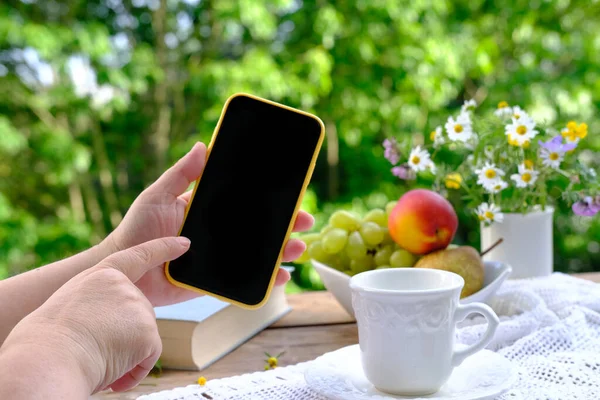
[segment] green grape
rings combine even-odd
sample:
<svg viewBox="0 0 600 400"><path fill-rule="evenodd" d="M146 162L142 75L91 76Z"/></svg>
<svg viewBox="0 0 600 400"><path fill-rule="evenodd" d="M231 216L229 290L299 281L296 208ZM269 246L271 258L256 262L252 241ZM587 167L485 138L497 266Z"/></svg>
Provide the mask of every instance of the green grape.
<svg viewBox="0 0 600 400"><path fill-rule="evenodd" d="M371 246L375 246L379 244L383 241L384 237L384 232L380 226L373 222L366 222L362 224L360 229L360 233L363 239L366 244Z"/></svg>
<svg viewBox="0 0 600 400"><path fill-rule="evenodd" d="M311 244L316 241L321 239L321 234L317 233L310 233L302 236L299 238L305 243L306 247L306 248L302 255L297 259L293 262L298 263L305 263L309 261L310 261L311 256L309 254L308 249Z"/></svg>
<svg viewBox="0 0 600 400"><path fill-rule="evenodd" d="M389 233L389 229L386 227L384 227L380 229L383 231L384 235L383 239L381 243L381 244L386 245L390 245L395 244L395 243Z"/></svg>
<svg viewBox="0 0 600 400"><path fill-rule="evenodd" d="M309 233L300 237L301 240L308 246L315 241L320 240L322 235L319 233Z"/></svg>
<svg viewBox="0 0 600 400"><path fill-rule="evenodd" d="M394 251L399 249L399 248L395 243L389 244L383 244L382 242L381 249L387 249L391 252L390 254L394 252Z"/></svg>
<svg viewBox="0 0 600 400"><path fill-rule="evenodd" d="M328 257L327 253L324 250L321 241L315 241L309 245L308 249L308 253L311 258L321 262L325 263Z"/></svg>
<svg viewBox="0 0 600 400"><path fill-rule="evenodd" d="M302 255L292 262L300 264L306 263L311 260L309 259L311 258L309 254L308 253L308 247L302 254Z"/></svg>
<svg viewBox="0 0 600 400"><path fill-rule="evenodd" d="M343 210L338 210L332 214L329 220L329 224L334 227L344 229L348 231L353 231L358 229L360 225L360 221L351 213L347 211Z"/></svg>
<svg viewBox="0 0 600 400"><path fill-rule="evenodd" d="M342 271L346 269L348 267L344 265L344 262L340 256L341 253L337 253L339 254L329 255L327 262L327 265L337 270Z"/></svg>
<svg viewBox="0 0 600 400"><path fill-rule="evenodd" d="M376 269L388 269L392 267L389 265L382 265L375 268Z"/></svg>
<svg viewBox="0 0 600 400"><path fill-rule="evenodd" d="M385 246L378 250L374 257L375 264L378 266L385 265L389 265L390 261L391 254L393 253L393 249L389 246Z"/></svg>
<svg viewBox="0 0 600 400"><path fill-rule="evenodd" d="M348 231L338 228L334 228L323 236L322 242L322 246L324 251L329 254L334 254L338 253L343 250L346 244L348 237Z"/></svg>
<svg viewBox="0 0 600 400"><path fill-rule="evenodd" d="M323 235L327 233L333 229L333 226L329 225L326 225L321 229L320 234Z"/></svg>
<svg viewBox="0 0 600 400"><path fill-rule="evenodd" d="M359 232L355 231L350 234L348 238L347 243L345 250L347 256L351 259L360 259L366 256L367 252L367 248Z"/></svg>
<svg viewBox="0 0 600 400"><path fill-rule="evenodd" d="M388 202L385 208L385 211L388 216L388 218L391 213L391 212L396 205L398 203L395 201L391 201L393 202Z"/></svg>
<svg viewBox="0 0 600 400"><path fill-rule="evenodd" d="M350 261L351 261L349 257L345 251L341 251L341 252L335 255L335 256L338 261L340 268L340 270L345 271L349 270L350 266Z"/></svg>
<svg viewBox="0 0 600 400"><path fill-rule="evenodd" d="M373 222L377 224L381 227L387 227L388 225L388 219L385 211L381 209L373 209L366 214L363 219L364 222Z"/></svg>
<svg viewBox="0 0 600 400"><path fill-rule="evenodd" d="M402 267L412 267L416 261L416 257L405 249L400 249L393 252L390 258L390 265L395 268Z"/></svg>
<svg viewBox="0 0 600 400"><path fill-rule="evenodd" d="M354 259L350 260L350 270L353 275L373 269L375 266L373 258L369 256L366 256L359 259Z"/></svg>

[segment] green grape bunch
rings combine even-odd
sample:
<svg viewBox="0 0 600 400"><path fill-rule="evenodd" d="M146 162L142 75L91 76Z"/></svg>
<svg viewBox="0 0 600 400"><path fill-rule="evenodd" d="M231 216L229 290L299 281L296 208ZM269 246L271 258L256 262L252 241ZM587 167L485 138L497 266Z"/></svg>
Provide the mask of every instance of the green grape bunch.
<svg viewBox="0 0 600 400"><path fill-rule="evenodd" d="M404 268L414 266L417 261L418 257L399 247L392 239L388 231L388 224L389 214L397 202L389 202L384 209L373 209L367 212L362 218L349 211L341 210L335 211L330 217L328 223L317 233L308 233L301 237L307 246L306 250L296 262L305 263L313 259L338 270L351 276L369 270L387 268Z"/></svg>

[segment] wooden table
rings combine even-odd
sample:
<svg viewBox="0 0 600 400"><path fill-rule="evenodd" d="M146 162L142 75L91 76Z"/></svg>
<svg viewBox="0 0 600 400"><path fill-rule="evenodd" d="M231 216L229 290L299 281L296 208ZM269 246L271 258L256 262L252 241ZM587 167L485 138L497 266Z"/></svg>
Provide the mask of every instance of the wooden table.
<svg viewBox="0 0 600 400"><path fill-rule="evenodd" d="M357 330L355 322L328 292L312 292L288 296L288 300L293 310L285 317L203 371L173 371L165 370L160 377L147 377L137 388L125 393L102 392L96 395L91 399L134 399L141 395L196 383L197 378L201 375L209 380L263 370L264 366L264 351L275 354L285 351L285 355L280 358L280 367L311 360L323 354L358 342ZM574 274L580 278L600 283L600 273Z"/></svg>

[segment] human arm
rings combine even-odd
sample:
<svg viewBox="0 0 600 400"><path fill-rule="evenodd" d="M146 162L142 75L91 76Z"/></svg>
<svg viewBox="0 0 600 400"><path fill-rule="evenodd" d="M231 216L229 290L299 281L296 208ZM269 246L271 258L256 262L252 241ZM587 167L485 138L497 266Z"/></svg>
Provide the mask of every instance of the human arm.
<svg viewBox="0 0 600 400"><path fill-rule="evenodd" d="M97 265L77 275L64 285L41 306L18 323L0 348L0 399L16 398L26 400L55 398L86 399L92 394L109 387L116 391L124 391L136 386L148 373L160 355L162 347L153 309L147 297L134 285L144 274L166 261L177 258L190 247L186 238L169 237L151 241L111 255Z"/></svg>
<svg viewBox="0 0 600 400"><path fill-rule="evenodd" d="M163 237L176 236L183 221L186 207L191 196L191 191L185 191L202 173L206 156L206 147L198 142L190 151L138 196L117 228L98 245L71 257L10 278L0 282L0 304L10 305L0 308L0 345L20 320L40 306L57 290L71 278L88 269L110 255L151 240ZM174 286L166 279L163 268L154 268L139 280L136 284L154 306L173 304L196 297L197 293ZM283 261L288 262L300 257L305 248L304 242L292 238L286 245L283 254ZM303 231L311 228L314 220L308 213L300 212L295 222L294 231ZM280 268L276 283L280 285L289 280L289 273Z"/></svg>
<svg viewBox="0 0 600 400"><path fill-rule="evenodd" d="M37 341L33 342L25 337L21 337L19 342L5 348L0 348L0 398L5 399L15 398L24 400L69 398L76 399L87 399L91 393L90 384L74 358L63 350L65 343L57 342L53 339L59 335L51 335L51 338L46 337L43 342Z"/></svg>
<svg viewBox="0 0 600 400"><path fill-rule="evenodd" d="M70 257L36 269L31 270L7 279L0 281L0 304L4 305L0 310L0 346L15 325L23 318L32 312L45 302L48 298L70 279L79 273L95 265L112 253L106 243L102 243Z"/></svg>

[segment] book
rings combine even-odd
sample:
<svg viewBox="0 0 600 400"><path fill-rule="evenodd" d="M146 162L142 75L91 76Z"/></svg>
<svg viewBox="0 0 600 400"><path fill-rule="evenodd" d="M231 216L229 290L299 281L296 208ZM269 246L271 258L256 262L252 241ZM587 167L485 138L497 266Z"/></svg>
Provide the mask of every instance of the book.
<svg viewBox="0 0 600 400"><path fill-rule="evenodd" d="M275 286L267 302L261 308L254 310L247 310L216 299L207 295L177 304L155 308L156 317L163 348L161 356L161 364L163 368L183 370L202 370L209 366L244 343L291 311L285 295L285 286Z"/></svg>

